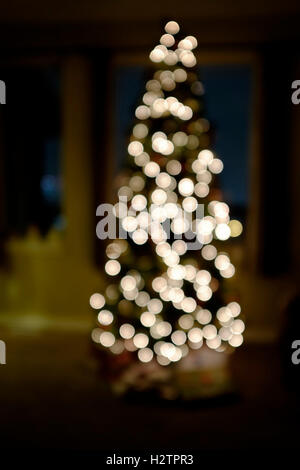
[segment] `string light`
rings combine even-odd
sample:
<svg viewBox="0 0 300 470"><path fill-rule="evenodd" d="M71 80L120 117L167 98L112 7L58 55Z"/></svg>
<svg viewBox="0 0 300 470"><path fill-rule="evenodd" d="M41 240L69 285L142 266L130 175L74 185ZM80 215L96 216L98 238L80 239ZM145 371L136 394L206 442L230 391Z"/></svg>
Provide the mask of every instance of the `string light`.
<svg viewBox="0 0 300 470"><path fill-rule="evenodd" d="M92 308L97 309L101 309L105 304L105 299L103 295L99 293L95 293L91 295L90 300L90 304Z"/></svg>
<svg viewBox="0 0 300 470"><path fill-rule="evenodd" d="M108 310L102 310L98 315L98 322L103 325L110 325L113 321L114 318L112 313Z"/></svg>
<svg viewBox="0 0 300 470"><path fill-rule="evenodd" d="M173 35L178 33L180 29L179 24L177 22L173 21L169 21L165 26L165 31L168 33Z"/></svg>
<svg viewBox="0 0 300 470"><path fill-rule="evenodd" d="M173 37L181 30L177 22L169 21L165 27L165 32L149 54L150 60L157 64L161 63L151 79L147 81L141 104L134 110L137 121L132 129L128 150L130 165L121 175L117 193L120 199L113 207L113 213L130 240L119 239L108 244L105 251L108 259L104 267L106 273L116 279L106 287L105 294L95 293L90 296L90 306L97 311L98 327L92 331L92 340L115 354L121 354L124 350L136 353L139 360L144 363L151 362L155 358L160 365L165 366L187 356L191 349L198 350L204 343L210 348L219 352L224 351L228 344L232 349L243 344L244 321L239 318L241 307L235 300L211 310L202 307L217 291L216 304L222 291L219 287L220 278L230 279L236 272L228 254L217 250L221 242L240 235L244 229L240 221L230 220L228 204L217 200L211 200L217 192L215 186L209 189L214 177L223 171L223 162L208 148L210 123L198 114L202 112L199 98L204 92L203 83L197 79L195 71L187 70L197 65L194 50L198 45L195 36ZM188 254L190 247L188 238L196 236L197 245L201 251L201 261ZM203 198L209 199L205 216L199 217L197 209ZM147 244L155 256L137 246ZM172 308L174 315L165 320L165 311ZM128 323L118 324L119 318L128 318ZM190 95L187 99L181 89L189 91ZM160 126L159 118L163 120L164 126ZM153 119L157 120L153 127Z"/></svg>
<svg viewBox="0 0 300 470"><path fill-rule="evenodd" d="M105 270L108 275L112 276L116 276L120 272L121 268L121 266L119 262L115 260L109 260L111 261L107 261L105 265Z"/></svg>
<svg viewBox="0 0 300 470"><path fill-rule="evenodd" d="M131 339L134 335L135 334L135 330L133 326L127 323L121 326L119 330L120 334L121 337L125 339Z"/></svg>

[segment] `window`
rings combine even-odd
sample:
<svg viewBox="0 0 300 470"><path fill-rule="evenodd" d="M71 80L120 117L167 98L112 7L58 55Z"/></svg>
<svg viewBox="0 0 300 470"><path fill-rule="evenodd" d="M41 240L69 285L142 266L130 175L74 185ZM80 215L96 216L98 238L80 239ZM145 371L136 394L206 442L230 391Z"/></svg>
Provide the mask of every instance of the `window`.
<svg viewBox="0 0 300 470"><path fill-rule="evenodd" d="M29 226L36 226L42 234L46 234L52 226L59 226L61 219L61 182L60 159L60 92L59 69L54 66L35 66L20 66L0 67L0 78L6 82L6 104L0 107L1 119L0 128L1 138L2 182L4 199L2 219L5 233L25 234Z"/></svg>

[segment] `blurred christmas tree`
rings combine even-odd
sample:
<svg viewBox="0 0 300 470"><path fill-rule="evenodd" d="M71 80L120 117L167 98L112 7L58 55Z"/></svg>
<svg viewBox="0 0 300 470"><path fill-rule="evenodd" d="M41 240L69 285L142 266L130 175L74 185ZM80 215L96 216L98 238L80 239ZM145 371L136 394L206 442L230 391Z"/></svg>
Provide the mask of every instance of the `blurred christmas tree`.
<svg viewBox="0 0 300 470"><path fill-rule="evenodd" d="M209 123L203 116L203 87L197 76L196 58L193 52L198 42L192 35L177 39L180 28L176 22L170 21L165 27L166 32L160 39L160 43L150 52L150 59L157 66L153 76L146 84L146 91L135 113L137 121L132 130L125 169L117 179L119 201L113 207L112 229L116 221L119 230L106 247L107 260L105 267L108 281L105 293L94 293L90 299L90 305L97 310L97 326L92 333L93 342L117 355L126 351L136 355L141 362L157 361L163 366L176 362L204 344L217 351L240 346L243 341L244 322L239 318L241 307L226 289L226 279L235 275L235 269L225 249L226 240L242 231L240 222L229 220L229 206L222 201L216 178L223 168L223 162L210 150L211 131ZM97 227L98 236L103 239L105 222L101 221Z"/></svg>

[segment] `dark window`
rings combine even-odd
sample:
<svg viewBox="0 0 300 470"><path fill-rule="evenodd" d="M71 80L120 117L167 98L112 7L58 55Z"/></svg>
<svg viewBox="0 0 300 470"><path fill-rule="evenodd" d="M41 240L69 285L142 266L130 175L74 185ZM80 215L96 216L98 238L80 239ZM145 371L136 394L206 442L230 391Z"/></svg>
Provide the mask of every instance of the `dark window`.
<svg viewBox="0 0 300 470"><path fill-rule="evenodd" d="M6 104L0 107L1 119L0 125L1 141L1 155L3 171L2 191L4 198L2 221L4 233L11 233L24 234L31 225L37 227L42 234L46 234L53 225L59 226L61 218L61 181L60 158L60 92L59 69L52 67L22 67L0 68L0 78L6 82Z"/></svg>

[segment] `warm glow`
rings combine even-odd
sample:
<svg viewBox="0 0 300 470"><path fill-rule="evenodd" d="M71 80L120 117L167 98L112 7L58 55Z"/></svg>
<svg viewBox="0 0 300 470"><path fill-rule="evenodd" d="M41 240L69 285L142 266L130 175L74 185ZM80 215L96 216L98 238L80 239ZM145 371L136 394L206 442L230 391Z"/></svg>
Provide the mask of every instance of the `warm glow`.
<svg viewBox="0 0 300 470"><path fill-rule="evenodd" d="M179 24L177 22L173 21L169 21L165 26L165 31L168 33L173 35L178 33L180 29Z"/></svg>
<svg viewBox="0 0 300 470"><path fill-rule="evenodd" d="M91 295L90 300L90 304L92 308L97 309L101 309L105 304L105 299L103 295L99 293L95 293Z"/></svg>

